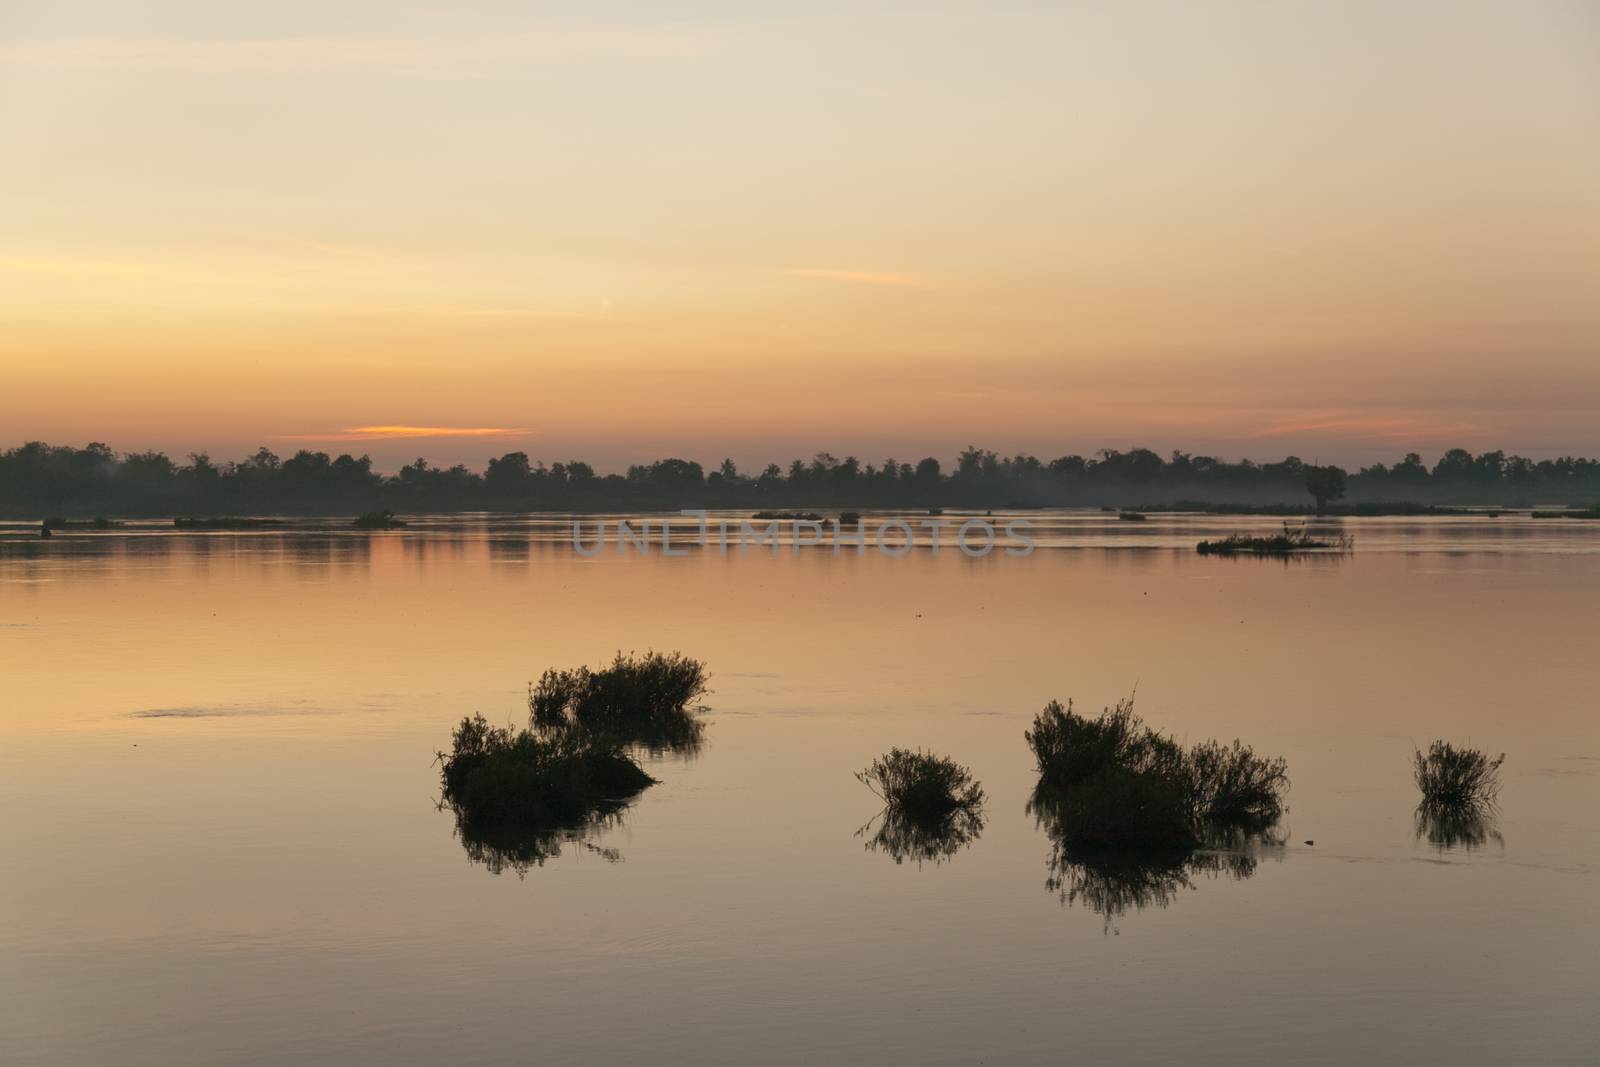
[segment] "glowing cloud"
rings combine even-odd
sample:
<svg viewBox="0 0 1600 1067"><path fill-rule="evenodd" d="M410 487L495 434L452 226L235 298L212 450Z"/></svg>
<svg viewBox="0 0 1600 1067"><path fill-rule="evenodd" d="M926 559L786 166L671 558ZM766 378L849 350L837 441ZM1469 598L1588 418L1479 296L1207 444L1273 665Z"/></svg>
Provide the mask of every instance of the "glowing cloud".
<svg viewBox="0 0 1600 1067"><path fill-rule="evenodd" d="M279 435L278 439L304 441L376 441L415 438L477 437L509 437L528 436L533 432L526 428L488 427L453 427L390 425L347 427L341 431L319 434Z"/></svg>

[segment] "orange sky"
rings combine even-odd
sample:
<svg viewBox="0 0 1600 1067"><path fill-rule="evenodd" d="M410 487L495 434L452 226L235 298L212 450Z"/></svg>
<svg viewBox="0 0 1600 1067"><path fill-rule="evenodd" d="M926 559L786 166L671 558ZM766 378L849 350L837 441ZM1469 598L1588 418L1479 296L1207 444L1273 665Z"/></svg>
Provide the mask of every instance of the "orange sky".
<svg viewBox="0 0 1600 1067"><path fill-rule="evenodd" d="M23 0L0 14L0 446L32 438L234 456L258 446L368 451L389 469L414 455L473 463L516 447L549 460L584 457L607 469L670 453L751 464L827 450L870 458L948 455L969 442L1049 456L1113 445L1358 462L1456 445L1600 453L1600 10L1587 3L984 5L701 4L681 10L607 2L583 8L582 21L495 4L285 3L247 13L231 5Z"/></svg>

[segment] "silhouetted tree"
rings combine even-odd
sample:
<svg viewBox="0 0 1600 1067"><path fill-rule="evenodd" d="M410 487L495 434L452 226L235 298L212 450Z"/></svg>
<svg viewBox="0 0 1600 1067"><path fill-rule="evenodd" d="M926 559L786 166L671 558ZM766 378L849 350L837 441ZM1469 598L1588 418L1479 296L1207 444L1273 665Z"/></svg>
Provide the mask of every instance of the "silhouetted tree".
<svg viewBox="0 0 1600 1067"><path fill-rule="evenodd" d="M1337 466L1306 466L1305 471L1305 483L1307 491L1315 498L1318 515L1325 514L1327 502L1344 498L1346 485L1346 472Z"/></svg>

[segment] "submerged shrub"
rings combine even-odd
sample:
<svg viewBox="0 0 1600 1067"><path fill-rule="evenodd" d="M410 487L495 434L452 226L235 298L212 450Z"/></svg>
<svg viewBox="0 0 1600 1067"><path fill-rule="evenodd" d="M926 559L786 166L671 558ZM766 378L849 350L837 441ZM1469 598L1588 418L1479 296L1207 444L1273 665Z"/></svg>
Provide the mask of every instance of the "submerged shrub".
<svg viewBox="0 0 1600 1067"><path fill-rule="evenodd" d="M1216 828L1243 826L1261 829L1280 818L1288 785L1285 760L1260 758L1236 739L1230 747L1208 740L1185 750L1175 741L1145 726L1134 712L1131 696L1090 720L1053 700L1037 717L1025 737L1035 756L1039 776L1036 803L1049 806L1065 841L1107 847L1120 845L1192 847Z"/></svg>
<svg viewBox="0 0 1600 1067"><path fill-rule="evenodd" d="M969 770L948 758L918 751L895 748L856 774L857 778L884 801L886 807L910 818L925 821L939 821L958 810L980 807L985 796L981 787L972 777Z"/></svg>
<svg viewBox="0 0 1600 1067"><path fill-rule="evenodd" d="M1284 796L1288 788L1287 765L1285 759L1258 757L1236 738L1229 747L1212 740L1198 743L1189 750L1184 761L1189 781L1190 801L1198 817L1208 823L1227 825L1251 824L1265 826L1275 823L1282 814Z"/></svg>
<svg viewBox="0 0 1600 1067"><path fill-rule="evenodd" d="M1171 776L1180 773L1182 754L1176 743L1145 727L1134 711L1133 697L1128 697L1091 720L1075 713L1070 699L1066 706L1052 700L1035 719L1032 728L1023 734L1034 753L1041 783L1058 789L1087 780L1104 771L1118 769Z"/></svg>
<svg viewBox="0 0 1600 1067"><path fill-rule="evenodd" d="M702 709L692 703L707 693L708 675L702 663L682 654L647 652L641 656L617 654L610 666L595 670L584 667L568 670L547 670L529 692L530 723L535 729L571 732L596 741L627 746L639 746L656 755L663 751L692 752L700 745L704 727L695 714Z"/></svg>
<svg viewBox="0 0 1600 1067"><path fill-rule="evenodd" d="M1426 754L1418 750L1414 754L1414 777L1425 804L1448 808L1474 805L1489 806L1494 804L1499 791L1499 769L1504 761L1504 754L1491 759L1485 752L1467 747L1458 748L1441 740L1435 740Z"/></svg>
<svg viewBox="0 0 1600 1067"><path fill-rule="evenodd" d="M1126 847L1189 850L1200 842L1181 778L1114 766L1096 772L1070 788L1058 789L1042 784L1029 803L1037 819L1051 823L1053 836L1070 845L1095 849Z"/></svg>
<svg viewBox="0 0 1600 1067"><path fill-rule="evenodd" d="M867 849L887 852L898 864L908 858L937 863L949 858L976 839L985 825L982 810L984 792L965 767L948 758L918 751L894 748L855 776L884 802L884 811L861 829L863 835L877 823L877 830L866 842Z"/></svg>
<svg viewBox="0 0 1600 1067"><path fill-rule="evenodd" d="M479 714L464 719L453 733L450 752L440 752L442 802L456 813L458 833L470 856L497 873L509 865L520 872L561 852L563 844L580 843L608 859L618 859L611 850L598 849L583 840L588 834L614 823L633 797L656 781L632 758L631 749L691 751L701 742L702 727L688 703L706 692L704 666L682 655L648 653L641 658L618 656L609 668L548 671L529 693L530 721L525 730L492 725Z"/></svg>
<svg viewBox="0 0 1600 1067"><path fill-rule="evenodd" d="M533 826L553 826L581 821L598 810L619 806L655 781L618 748L595 745L567 732L548 733L494 726L478 715L464 719L453 733L451 753L440 753L442 793L445 801L470 825L515 823Z"/></svg>

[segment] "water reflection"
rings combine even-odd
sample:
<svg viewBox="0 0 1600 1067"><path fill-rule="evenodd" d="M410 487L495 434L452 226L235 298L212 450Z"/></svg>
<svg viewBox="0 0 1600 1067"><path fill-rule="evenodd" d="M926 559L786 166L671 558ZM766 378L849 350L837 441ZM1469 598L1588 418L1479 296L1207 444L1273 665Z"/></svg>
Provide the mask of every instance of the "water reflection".
<svg viewBox="0 0 1600 1067"><path fill-rule="evenodd" d="M1492 806L1481 804L1443 805L1424 802L1414 812L1414 824L1416 840L1425 840L1440 852L1456 849L1471 851L1491 843L1504 848L1505 841L1498 828L1496 811Z"/></svg>
<svg viewBox="0 0 1600 1067"><path fill-rule="evenodd" d="M1116 923L1131 911L1168 907L1182 892L1197 889L1197 877L1242 881L1252 876L1263 859L1281 860L1285 852L1285 835L1278 827L1240 824L1210 826L1201 834L1202 844L1195 848L1158 848L1089 846L1073 843L1064 824L1059 794L1040 788L1029 801L1027 811L1051 841L1045 888L1059 897L1063 906L1084 906L1102 917L1106 933L1117 932Z"/></svg>
<svg viewBox="0 0 1600 1067"><path fill-rule="evenodd" d="M946 861L978 839L986 823L980 808L960 808L941 820L920 820L897 808L887 808L858 831L856 836L865 838L865 847L868 851L885 853L899 865L910 859L920 867L925 862L937 865Z"/></svg>
<svg viewBox="0 0 1600 1067"><path fill-rule="evenodd" d="M568 845L596 855L609 863L621 862L622 857L618 849L596 845L592 839L601 833L621 826L631 800L616 802L594 811L576 823L561 825L543 825L499 822L483 824L469 820L464 812L455 809L455 833L471 862L483 865L491 874L500 875L509 869L522 879L531 870L561 856ZM440 810L449 807L441 801Z"/></svg>

